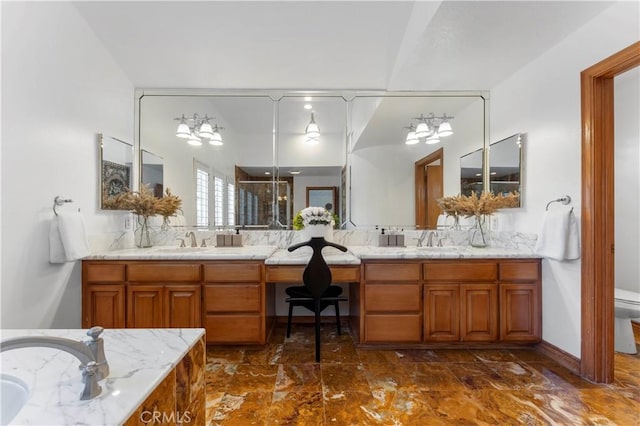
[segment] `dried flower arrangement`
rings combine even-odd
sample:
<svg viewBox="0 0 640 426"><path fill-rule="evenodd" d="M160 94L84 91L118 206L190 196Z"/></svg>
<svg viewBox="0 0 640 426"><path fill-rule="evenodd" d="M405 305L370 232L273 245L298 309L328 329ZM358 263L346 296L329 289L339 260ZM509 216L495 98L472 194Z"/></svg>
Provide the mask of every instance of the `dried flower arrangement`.
<svg viewBox="0 0 640 426"><path fill-rule="evenodd" d="M165 222L167 222L169 217L175 216L177 212L181 210L182 204L182 200L177 196L171 193L170 189L166 187L165 195L161 198L156 200L156 206L157 214L163 216Z"/></svg>
<svg viewBox="0 0 640 426"><path fill-rule="evenodd" d="M500 194L496 195L490 192L484 192L479 195L474 191L470 196L461 195L446 197L438 200L438 204L445 214L455 216L461 216L470 217L475 216L490 215L502 208L519 206L519 194L515 192L506 195Z"/></svg>

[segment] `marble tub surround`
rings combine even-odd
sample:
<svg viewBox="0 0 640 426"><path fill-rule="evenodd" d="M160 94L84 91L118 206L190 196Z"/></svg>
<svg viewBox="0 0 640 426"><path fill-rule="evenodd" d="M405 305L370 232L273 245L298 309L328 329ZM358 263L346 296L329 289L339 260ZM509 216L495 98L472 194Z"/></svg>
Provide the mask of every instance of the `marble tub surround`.
<svg viewBox="0 0 640 426"><path fill-rule="evenodd" d="M106 357L110 365L110 375L99 383L102 388L101 394L92 400L80 401L79 396L83 386L78 367L78 360L73 356L62 351L48 348L26 348L0 353L0 364L3 372L21 379L28 385L30 393L27 403L13 420L12 424L56 425L71 424L91 424L110 425L123 424L170 374L176 374L176 383L185 383L181 395L188 393L188 397L182 400L181 407L185 407L185 400L192 407L195 416L198 407L196 386L203 383L201 364L204 360L204 329L106 329L103 334ZM2 330L2 338L39 335L61 337L77 340L86 339L86 330L78 329L61 330L48 329L44 330ZM188 360L181 368L177 368L188 354Z"/></svg>

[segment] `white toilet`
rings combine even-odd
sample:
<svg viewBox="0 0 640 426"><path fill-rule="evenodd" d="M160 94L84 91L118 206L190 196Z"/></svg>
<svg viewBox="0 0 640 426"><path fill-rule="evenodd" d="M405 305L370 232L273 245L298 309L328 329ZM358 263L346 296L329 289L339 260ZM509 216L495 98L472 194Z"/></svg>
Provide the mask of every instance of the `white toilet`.
<svg viewBox="0 0 640 426"><path fill-rule="evenodd" d="M640 318L640 293L638 293L622 289L615 288L614 298L615 300L615 351L630 354L636 354L637 350L631 322L631 318Z"/></svg>

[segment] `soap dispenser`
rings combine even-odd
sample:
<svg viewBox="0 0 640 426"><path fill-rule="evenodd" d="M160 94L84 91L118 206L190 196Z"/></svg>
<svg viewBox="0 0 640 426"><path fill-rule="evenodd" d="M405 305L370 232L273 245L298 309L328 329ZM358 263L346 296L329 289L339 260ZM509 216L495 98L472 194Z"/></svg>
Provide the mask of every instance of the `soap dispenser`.
<svg viewBox="0 0 640 426"><path fill-rule="evenodd" d="M381 230L381 234L379 234L378 242L378 246L385 247L389 245L389 237L386 233L385 235L385 230L383 227Z"/></svg>

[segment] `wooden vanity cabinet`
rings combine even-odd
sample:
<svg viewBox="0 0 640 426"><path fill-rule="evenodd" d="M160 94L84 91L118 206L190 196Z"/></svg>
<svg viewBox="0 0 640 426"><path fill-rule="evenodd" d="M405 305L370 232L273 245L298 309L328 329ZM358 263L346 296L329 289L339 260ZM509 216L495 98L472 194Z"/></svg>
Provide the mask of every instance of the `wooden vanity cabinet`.
<svg viewBox="0 0 640 426"><path fill-rule="evenodd" d="M537 261L514 261L500 264L500 340L506 342L537 342L541 340L541 263Z"/></svg>
<svg viewBox="0 0 640 426"><path fill-rule="evenodd" d="M207 343L221 343L266 344L266 327L265 300L268 296L264 278L264 262L241 261L227 262L212 261L203 264L204 298L204 326L206 330Z"/></svg>
<svg viewBox="0 0 640 426"><path fill-rule="evenodd" d="M424 292L424 342L489 342L497 340L498 334L498 288L497 284L498 268L495 262L467 260L463 261L431 261L423 264Z"/></svg>
<svg viewBox="0 0 640 426"><path fill-rule="evenodd" d="M83 311L82 326L86 328L98 325L108 328L131 328L202 327L201 290L201 279L200 264L196 263L155 261L148 261L83 261Z"/></svg>
<svg viewBox="0 0 640 426"><path fill-rule="evenodd" d="M422 336L422 309L421 305L422 293L420 265L414 262L410 263L395 262L391 263L382 263L368 262L362 265L364 284L362 288L364 293L361 310L364 319L361 323L360 336L364 343L420 343Z"/></svg>

